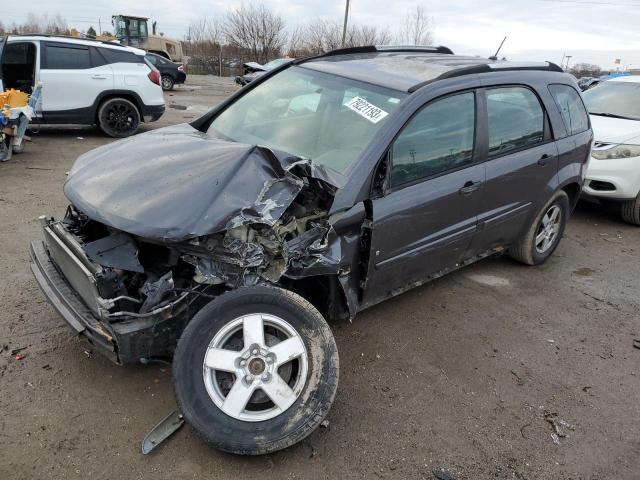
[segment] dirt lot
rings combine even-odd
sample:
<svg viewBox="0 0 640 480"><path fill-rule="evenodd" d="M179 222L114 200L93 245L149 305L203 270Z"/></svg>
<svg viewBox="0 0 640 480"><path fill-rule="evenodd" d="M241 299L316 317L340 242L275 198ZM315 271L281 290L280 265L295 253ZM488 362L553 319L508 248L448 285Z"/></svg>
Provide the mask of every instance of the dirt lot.
<svg viewBox="0 0 640 480"><path fill-rule="evenodd" d="M505 258L490 259L368 310L351 323L333 325L341 357L340 388L326 428L321 428L294 448L259 458L235 457L206 448L187 427L149 456L139 454L140 439L175 406L169 369L159 365L118 368L90 350L52 310L32 278L28 265L28 240L39 237L37 216L44 213L62 216L66 203L61 189L65 174L79 154L109 141L94 129L42 129L21 155L0 166L0 438L0 478L28 479L247 478L434 478L433 469L441 469L456 479L636 479L640 477L640 352L631 345L640 335L640 229L629 227L597 206L580 205L555 256L542 268L525 268ZM192 119L236 89L229 80L191 79L188 85L167 96L168 112L153 128ZM552 438L554 417L564 437ZM21 348L22 361L10 353Z"/></svg>

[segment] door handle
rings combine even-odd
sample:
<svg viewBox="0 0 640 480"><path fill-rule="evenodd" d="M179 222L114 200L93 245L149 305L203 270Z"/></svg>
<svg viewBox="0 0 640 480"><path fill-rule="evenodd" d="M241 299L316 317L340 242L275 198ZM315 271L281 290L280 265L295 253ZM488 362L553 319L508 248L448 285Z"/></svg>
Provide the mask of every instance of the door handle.
<svg viewBox="0 0 640 480"><path fill-rule="evenodd" d="M547 154L543 154L538 161L538 165L543 166L547 165L547 164L551 158L551 156Z"/></svg>
<svg viewBox="0 0 640 480"><path fill-rule="evenodd" d="M483 182L479 181L475 182L471 181L467 181L464 185L458 192L462 195L469 195L478 190Z"/></svg>
<svg viewBox="0 0 640 480"><path fill-rule="evenodd" d="M92 79L105 79L107 78L106 75L100 75L96 74L91 76Z"/></svg>

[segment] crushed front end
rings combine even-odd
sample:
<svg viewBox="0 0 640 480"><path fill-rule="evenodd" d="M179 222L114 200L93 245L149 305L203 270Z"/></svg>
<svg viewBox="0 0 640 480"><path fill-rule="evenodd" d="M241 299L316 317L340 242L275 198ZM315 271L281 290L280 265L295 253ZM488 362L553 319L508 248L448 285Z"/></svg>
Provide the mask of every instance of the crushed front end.
<svg viewBox="0 0 640 480"><path fill-rule="evenodd" d="M207 295L205 285L195 288L192 295L181 291L180 287L192 288L179 280L174 282L171 271L157 275L152 268L146 272L137 260L137 246L133 238L122 232L113 233L88 220L83 226L78 219L83 217L71 208L63 221L42 218L43 240L31 242L31 269L38 283L53 306L72 328L84 336L95 348L115 362L121 364L138 362L144 359L170 356L180 335L190 316L190 310L198 309L203 295ZM131 270L126 270L113 265L119 263ZM101 238L94 237L104 234Z"/></svg>

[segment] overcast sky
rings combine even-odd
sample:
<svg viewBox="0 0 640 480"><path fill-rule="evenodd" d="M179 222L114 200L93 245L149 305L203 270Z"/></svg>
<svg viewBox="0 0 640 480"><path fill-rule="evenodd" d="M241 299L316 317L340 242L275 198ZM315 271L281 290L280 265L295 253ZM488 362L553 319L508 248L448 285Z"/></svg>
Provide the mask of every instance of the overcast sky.
<svg viewBox="0 0 640 480"><path fill-rule="evenodd" d="M486 56L492 55L505 34L508 38L500 54L514 60L550 60L560 64L563 54L572 55L571 63L585 62L598 64L604 68L614 68L614 59L620 58L622 66L640 67L640 0L433 0L417 2L413 0L352 0L351 21L393 29L400 23L407 10L418 4L423 6L433 20L435 43L450 46L456 53L475 54ZM169 35L182 38L190 23L204 17L222 16L226 10L240 4L240 0L108 0L31 0L28 7L32 12L59 14L67 20L68 24L84 30L91 24L98 30L98 18L104 28L111 30L110 17L116 12L150 17L158 21L159 30ZM264 0L265 4L284 16L290 26L320 17L341 21L344 11L344 0ZM1 20L7 24L26 20L26 13L11 9L2 14Z"/></svg>

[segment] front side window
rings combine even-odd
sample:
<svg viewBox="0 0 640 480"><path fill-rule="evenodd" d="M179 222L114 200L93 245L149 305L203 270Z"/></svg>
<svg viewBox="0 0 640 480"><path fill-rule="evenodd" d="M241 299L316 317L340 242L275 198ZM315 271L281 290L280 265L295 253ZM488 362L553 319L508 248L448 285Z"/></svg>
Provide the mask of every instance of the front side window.
<svg viewBox="0 0 640 480"><path fill-rule="evenodd" d="M447 171L461 168L473 163L473 153L475 130L475 93L469 92L444 98L430 103L415 115L404 128L393 144L392 152L391 187L396 186L441 174Z"/></svg>
<svg viewBox="0 0 640 480"><path fill-rule="evenodd" d="M79 48L73 47L68 47L53 45L46 45L46 69L86 69L91 68L91 60L88 46Z"/></svg>
<svg viewBox="0 0 640 480"><path fill-rule="evenodd" d="M545 114L536 95L529 89L522 87L508 87L506 88L496 88L487 90L487 103L489 142L489 156L496 156L502 155L534 146L544 141L544 134Z"/></svg>
<svg viewBox="0 0 640 480"><path fill-rule="evenodd" d="M284 70L252 89L224 110L213 120L208 129L209 134L231 141L267 147L301 157L343 173L352 165L385 122L389 114L397 109L406 94L393 90L296 66Z"/></svg>
<svg viewBox="0 0 640 480"><path fill-rule="evenodd" d="M555 84L557 85L550 85L549 89L560 111L567 131L569 135L573 135L583 132L588 129L589 124L588 117L581 99L575 89L567 85Z"/></svg>
<svg viewBox="0 0 640 480"><path fill-rule="evenodd" d="M612 80L603 82L596 86L584 92L583 97L586 107L590 114L595 115L607 116L617 118L640 120L640 82L621 81Z"/></svg>

